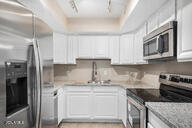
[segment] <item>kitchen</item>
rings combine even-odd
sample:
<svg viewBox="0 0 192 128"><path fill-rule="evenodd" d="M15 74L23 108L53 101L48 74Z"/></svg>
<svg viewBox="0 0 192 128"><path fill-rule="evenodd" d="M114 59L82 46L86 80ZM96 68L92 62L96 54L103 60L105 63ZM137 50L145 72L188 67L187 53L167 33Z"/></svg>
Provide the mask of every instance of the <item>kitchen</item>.
<svg viewBox="0 0 192 128"><path fill-rule="evenodd" d="M126 128L192 128L192 69L192 36L189 34L192 33L192 0L96 0L18 0L0 0L0 86L0 127L5 128L57 128Z"/></svg>

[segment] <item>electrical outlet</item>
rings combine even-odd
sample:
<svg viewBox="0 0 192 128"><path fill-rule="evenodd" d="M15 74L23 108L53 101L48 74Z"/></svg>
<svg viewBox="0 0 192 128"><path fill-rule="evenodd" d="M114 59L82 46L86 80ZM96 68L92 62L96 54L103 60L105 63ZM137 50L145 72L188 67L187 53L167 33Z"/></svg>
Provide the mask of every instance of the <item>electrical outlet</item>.
<svg viewBox="0 0 192 128"><path fill-rule="evenodd" d="M103 73L106 77L108 74L108 73L105 69Z"/></svg>
<svg viewBox="0 0 192 128"><path fill-rule="evenodd" d="M66 71L66 75L69 76L70 72L71 71Z"/></svg>
<svg viewBox="0 0 192 128"><path fill-rule="evenodd" d="M128 76L130 75L130 72L129 71L125 71L125 75Z"/></svg>

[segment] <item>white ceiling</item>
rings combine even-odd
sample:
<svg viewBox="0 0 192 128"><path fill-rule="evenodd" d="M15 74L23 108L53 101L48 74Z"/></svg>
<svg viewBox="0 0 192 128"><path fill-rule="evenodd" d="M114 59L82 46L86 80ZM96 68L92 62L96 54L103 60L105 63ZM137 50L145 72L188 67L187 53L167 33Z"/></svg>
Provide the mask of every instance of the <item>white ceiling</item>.
<svg viewBox="0 0 192 128"><path fill-rule="evenodd" d="M70 18L119 18L121 14L124 10L126 5L129 0L111 0L111 13L108 12L108 4L109 0L75 0L76 5L78 10L78 13L74 12L76 11L72 9L69 3L70 0L57 0L59 4L65 13L66 16Z"/></svg>

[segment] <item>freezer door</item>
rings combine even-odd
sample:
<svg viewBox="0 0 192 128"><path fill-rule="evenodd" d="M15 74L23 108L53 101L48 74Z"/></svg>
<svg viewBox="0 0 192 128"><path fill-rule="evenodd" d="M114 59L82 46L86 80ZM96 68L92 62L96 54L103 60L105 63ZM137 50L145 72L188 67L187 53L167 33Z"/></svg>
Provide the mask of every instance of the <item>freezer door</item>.
<svg viewBox="0 0 192 128"><path fill-rule="evenodd" d="M40 105L41 99L40 95L41 91L40 89L41 83L41 71L39 59L39 53L37 43L33 40L34 34L32 13L20 4L14 1L10 0L1 0L0 3L0 128L34 128L32 127L40 128ZM22 109L19 110L10 115L6 115L6 93L7 95L6 88L7 85L6 78L7 80L5 62L27 62L27 85L28 105Z"/></svg>

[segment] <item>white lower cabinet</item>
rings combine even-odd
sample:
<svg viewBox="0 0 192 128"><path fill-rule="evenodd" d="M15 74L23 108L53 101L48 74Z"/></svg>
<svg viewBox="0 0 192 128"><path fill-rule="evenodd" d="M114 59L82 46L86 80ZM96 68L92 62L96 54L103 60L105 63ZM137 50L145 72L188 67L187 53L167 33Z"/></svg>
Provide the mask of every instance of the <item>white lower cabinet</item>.
<svg viewBox="0 0 192 128"><path fill-rule="evenodd" d="M122 88L120 88L119 93L119 110L118 111L119 115L119 119L122 120L123 123L125 127L127 126L127 122L126 124L127 120L127 101L126 90Z"/></svg>
<svg viewBox="0 0 192 128"><path fill-rule="evenodd" d="M89 119L90 117L90 106L91 98L90 93L78 92L77 93L73 92L75 93L68 93L67 96L67 118L71 118L69 119L76 118L85 118Z"/></svg>
<svg viewBox="0 0 192 128"><path fill-rule="evenodd" d="M148 113L148 121L147 128L171 128L167 125L162 121L154 114L149 110Z"/></svg>
<svg viewBox="0 0 192 128"><path fill-rule="evenodd" d="M93 113L94 117L92 118L97 119L117 119L118 117L118 112L117 110L118 106L117 101L118 103L118 97L117 93L102 93L96 92L98 93L94 93L93 100Z"/></svg>
<svg viewBox="0 0 192 128"><path fill-rule="evenodd" d="M127 115L126 108L126 90L122 88L121 89L121 95L118 93L120 93L119 88L121 87L95 87L97 86L91 87L90 86L86 87L86 86L82 87L76 86L77 87L71 86L69 86L65 88L66 92L64 92L64 95L58 94L58 125L62 119L71 119L69 120L78 119L83 119L92 120L92 121L101 119L104 120L111 120L109 119L116 120L117 120L121 119L126 127L126 113ZM121 117L119 116L120 111L121 113ZM123 89L123 94L122 92Z"/></svg>
<svg viewBox="0 0 192 128"><path fill-rule="evenodd" d="M58 112L57 111L58 114L58 125L65 117L65 94L63 88L62 88L58 90L58 110L57 108Z"/></svg>

